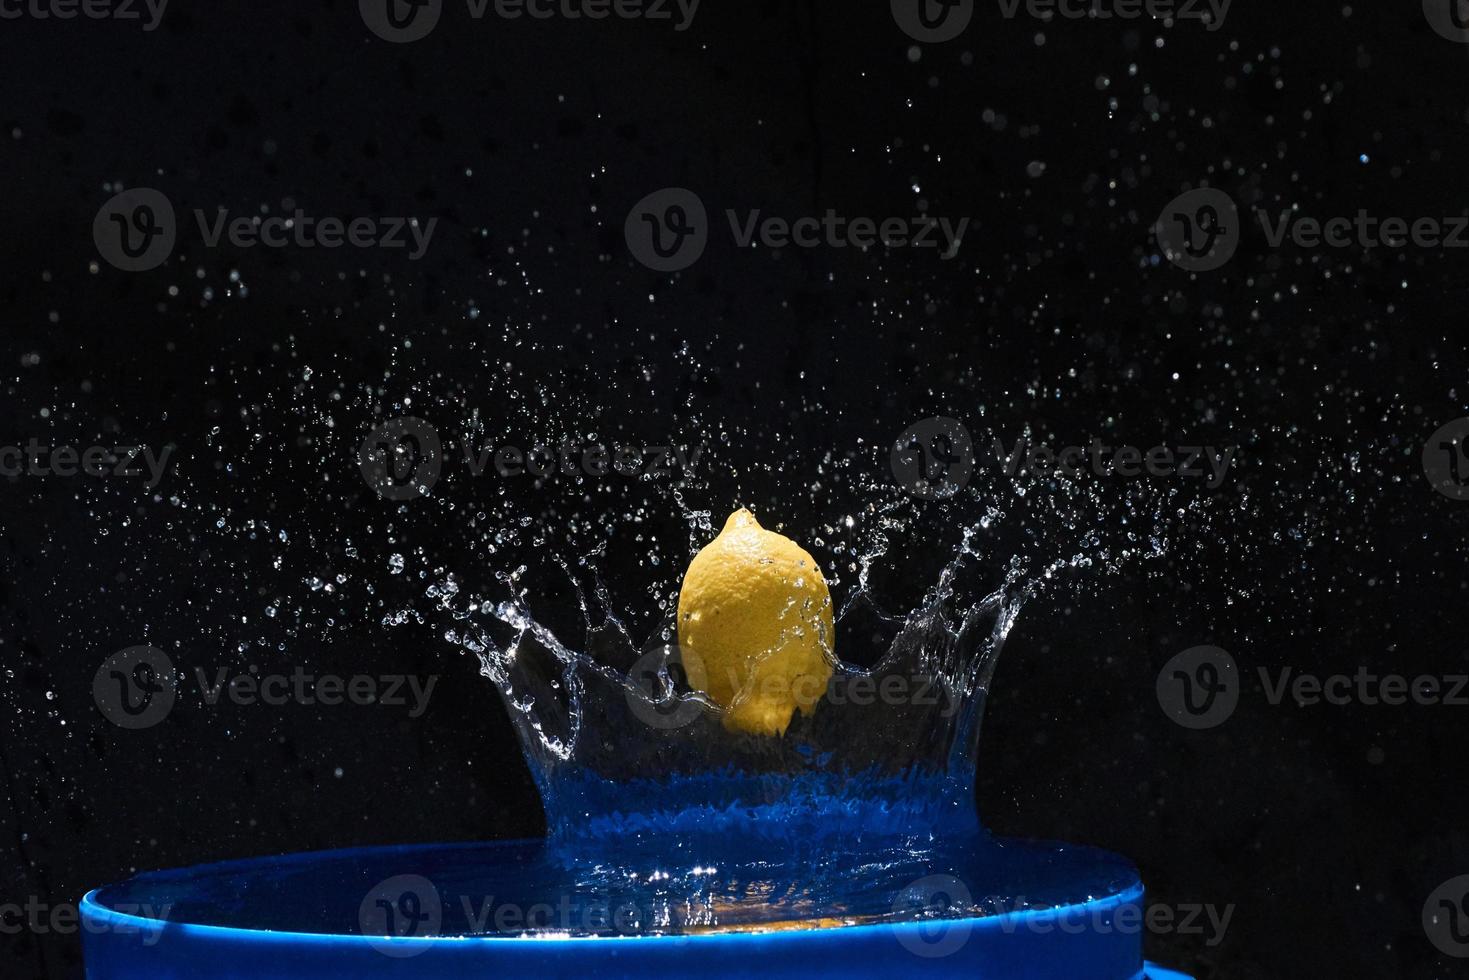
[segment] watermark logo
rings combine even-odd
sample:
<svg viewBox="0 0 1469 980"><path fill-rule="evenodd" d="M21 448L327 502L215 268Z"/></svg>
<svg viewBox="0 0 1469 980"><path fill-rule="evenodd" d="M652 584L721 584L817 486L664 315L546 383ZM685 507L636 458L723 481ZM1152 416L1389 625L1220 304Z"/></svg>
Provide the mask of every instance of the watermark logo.
<svg viewBox="0 0 1469 980"><path fill-rule="evenodd" d="M896 937L901 945L916 956L927 959L940 958L954 954L967 943L972 929L970 918L974 905L972 895L965 883L952 875L936 874L916 880L901 890L892 905L892 913L902 921L894 925Z"/></svg>
<svg viewBox="0 0 1469 980"><path fill-rule="evenodd" d="M111 656L98 669L93 678L93 698L104 717L119 727L130 730L140 730L150 728L164 720L172 710L177 696L177 678L172 661L164 652L150 646L141 645L125 649Z"/></svg>
<svg viewBox="0 0 1469 980"><path fill-rule="evenodd" d="M1324 676L1286 666L1274 669L1257 667L1256 675L1266 703L1275 708L1289 702L1299 709L1327 706L1363 705L1368 706L1469 707L1469 674L1420 675L1378 674L1362 665L1352 674L1341 673ZM1157 678L1158 699L1165 713L1184 728L1199 729L1218 727L1233 714L1241 695L1240 677L1234 660L1220 648L1204 646L1188 650L1169 661Z"/></svg>
<svg viewBox="0 0 1469 980"><path fill-rule="evenodd" d="M1280 249L1288 244L1307 251L1322 248L1370 250L1379 249L1469 249L1469 216L1380 217L1360 208L1355 214L1316 218L1289 207L1274 214L1258 207L1254 212L1267 248ZM1202 188L1179 196L1164 209L1155 227L1158 247L1167 260L1183 269L1196 272L1212 271L1229 262L1239 247L1244 221L1234 201L1222 191Z"/></svg>
<svg viewBox="0 0 1469 980"><path fill-rule="evenodd" d="M126 918L84 918L78 905L67 902L52 904L32 894L22 903L10 902L0 903L0 935L16 935L22 932L29 932L35 935L73 935L80 931L95 934L111 933L122 935L143 934L142 945L150 948L159 942L173 907L172 902L158 905L130 903L111 904L111 908ZM137 919L144 920L142 925L134 924Z"/></svg>
<svg viewBox="0 0 1469 980"><path fill-rule="evenodd" d="M1436 948L1447 955L1457 958L1469 958L1469 875L1462 875L1445 882L1432 892L1425 903L1422 914L1422 922L1425 933Z"/></svg>
<svg viewBox="0 0 1469 980"><path fill-rule="evenodd" d="M1057 477L1073 480L1088 470L1097 477L1197 479L1213 491L1223 486L1239 450L1203 445L1163 445L1145 449L1134 446L1111 446L1094 437L1089 444L1057 448L1020 437L1009 447L997 438L977 452L967 429L955 419L940 417L923 420L903 432L893 445L890 456L891 469L900 488L920 499L939 499L953 496L965 487L981 464L986 471L1014 480L1024 475L1040 482Z"/></svg>
<svg viewBox="0 0 1469 980"><path fill-rule="evenodd" d="M558 445L538 443L526 450L516 446L476 446L466 439L462 445L465 469L477 480L491 470L503 478L531 477L544 480L556 476L603 478L614 474L630 478L658 478L695 472L706 447L612 445L563 441ZM410 501L428 494L440 479L444 459L443 446L435 427L421 419L405 417L379 425L365 438L358 451L358 466L368 486L387 500Z"/></svg>
<svg viewBox="0 0 1469 980"><path fill-rule="evenodd" d="M826 679L806 673L794 678L775 675L746 676L741 669L730 667L726 669L724 689L738 692L738 698L804 704L823 703L831 710L872 708L923 708L944 719L959 715L964 705L945 677L929 674L877 673L843 670ZM642 655L630 669L625 696L632 714L654 729L676 729L692 724L706 710L704 703L690 693L708 691L710 674L704 662L694 651L662 643Z"/></svg>
<svg viewBox="0 0 1469 980"><path fill-rule="evenodd" d="M511 935L598 936L645 936L651 928L665 931L687 925L708 925L696 910L671 908L665 896L639 902L594 891L565 891L534 904L500 901L496 896L457 890L450 881L442 890L432 880L417 874L402 874L378 883L364 896L357 910L359 931L374 948L391 957L406 958L424 953L433 944L414 941L442 937ZM681 873L697 880L717 875L717 868L696 866Z"/></svg>
<svg viewBox="0 0 1469 980"><path fill-rule="evenodd" d="M702 255L708 243L710 226L706 208L697 194L685 188L664 188L646 196L634 205L625 222L625 237L630 251L636 260L650 269L660 272L677 272L692 266Z"/></svg>
<svg viewBox="0 0 1469 980"><path fill-rule="evenodd" d="M925 216L876 218L842 216L832 209L819 216L807 215L794 218L766 215L761 208L742 213L730 208L723 212L733 243L741 249L760 247L776 253L788 248L870 249L880 245L887 248L936 249L942 262L955 258L971 219ZM685 188L665 188L645 197L632 207L625 222L625 237L632 256L653 271L670 272L687 269L702 257L713 228L706 208L697 194Z"/></svg>
<svg viewBox="0 0 1469 980"><path fill-rule="evenodd" d="M974 0L891 0L891 9L895 22L908 36L921 43L945 43L958 37L968 28L974 13Z"/></svg>
<svg viewBox="0 0 1469 980"><path fill-rule="evenodd" d="M358 912L360 934L368 937L373 948L390 957L406 958L418 955L427 949L427 944L404 942L411 939L430 938L440 935L443 927L443 902L434 883L419 875L408 874L396 876L380 882L362 899Z"/></svg>
<svg viewBox="0 0 1469 980"><path fill-rule="evenodd" d="M996 0L999 16L1008 21L1023 16L1048 24L1057 21L1131 21L1144 19L1167 23L1195 22L1204 25L1207 31L1214 32L1223 26L1233 0ZM890 0L894 21L909 37L921 43L944 43L956 39L968 28L975 11L975 0Z"/></svg>
<svg viewBox="0 0 1469 980"><path fill-rule="evenodd" d="M1208 32L1215 32L1223 26L1233 0L997 0L1004 19L1015 19L1022 11L1031 18L1049 23L1055 20L1124 21L1143 19L1166 22L1196 22L1204 24Z"/></svg>
<svg viewBox="0 0 1469 980"><path fill-rule="evenodd" d="M37 20L71 20L79 16L91 20L141 21L143 32L152 32L159 26L170 0L0 0L0 20L17 20L28 17Z"/></svg>
<svg viewBox="0 0 1469 980"><path fill-rule="evenodd" d="M825 702L839 708L848 705L859 708L881 705L887 707L912 707L933 708L940 718L953 718L963 709L963 703L947 679L939 675L890 673L882 674L844 671L833 676L828 682L824 696ZM816 694L812 688L818 681L806 674L791 684L791 691L800 701L808 700Z"/></svg>
<svg viewBox="0 0 1469 980"><path fill-rule="evenodd" d="M472 21L480 21L491 15L500 20L513 21L525 18L536 20L598 21L614 18L622 20L644 20L652 23L672 22L674 32L685 32L691 27L701 0L465 0L466 13ZM365 24L379 38L394 43L409 43L423 39L435 29L443 13L443 0L359 0L359 9Z"/></svg>
<svg viewBox="0 0 1469 980"><path fill-rule="evenodd" d="M1423 217L1411 220L1400 217L1379 218L1360 208L1353 217L1339 216L1321 220L1288 209L1273 217L1262 209L1256 211L1268 246L1279 249L1288 239L1296 248L1313 249L1320 247L1371 249L1384 248L1397 249L1406 247L1456 249L1469 248L1469 216Z"/></svg>
<svg viewBox="0 0 1469 980"><path fill-rule="evenodd" d="M1303 708L1321 705L1343 706L1348 704L1399 706L1410 704L1423 707L1434 706L1469 707L1469 675L1418 675L1412 678L1399 674L1376 675L1365 666L1360 666L1353 675L1335 674L1324 677L1306 672L1296 674L1293 667L1284 667L1275 671L1273 678L1268 668L1258 668L1258 675L1268 703L1277 707L1284 703L1287 694L1297 707Z"/></svg>
<svg viewBox="0 0 1469 980"><path fill-rule="evenodd" d="M423 39L437 26L443 11L443 0L359 0L359 8L364 24L379 38L394 43L409 43Z"/></svg>
<svg viewBox="0 0 1469 980"><path fill-rule="evenodd" d="M397 674L340 676L331 674L313 675L298 665L291 674L270 673L262 674L253 664L243 673L233 673L227 668L215 668L212 678L203 668L195 668L194 674L203 704L212 708L225 701L236 706L246 707L258 704L279 708L289 704L334 707L342 704L406 708L409 719L418 719L426 710L439 677Z"/></svg>
<svg viewBox="0 0 1469 980"><path fill-rule="evenodd" d="M1236 906L1195 903L1168 904L1131 901L1115 905L1095 902L1052 908L1039 908L1024 896L990 895L976 900L964 882L951 875L939 874L919 879L902 889L892 907L895 934L904 947L920 958L947 957L959 951L971 936L973 918L980 909L997 920L998 928L1007 935L1022 931L1038 935L1136 935L1145 931L1152 934L1201 937L1208 948L1221 945L1236 911Z"/></svg>
<svg viewBox="0 0 1469 980"><path fill-rule="evenodd" d="M708 690L708 679L702 658L692 651L674 645L659 643L643 653L629 670L625 696L631 713L651 728L662 730L682 728L692 723L707 710L702 702L684 692Z"/></svg>
<svg viewBox="0 0 1469 980"><path fill-rule="evenodd" d="M941 261L949 261L956 257L970 222L969 218L950 219L924 216L876 218L866 217L846 218L830 208L821 216L804 216L793 219L764 215L758 208L742 216L731 209L724 211L735 243L740 248L759 246L769 250L780 250L790 247L809 249L824 247L834 249L854 248L865 251L879 245L890 248L937 249Z"/></svg>
<svg viewBox="0 0 1469 980"><path fill-rule="evenodd" d="M1423 0L1423 9L1428 22L1434 31L1446 39L1458 43L1469 43L1469 0Z"/></svg>
<svg viewBox="0 0 1469 980"><path fill-rule="evenodd" d="M166 445L157 455L149 446L90 446L83 448L69 445L46 446L33 437L26 446L0 446L0 477L72 477L81 474L98 478L113 477L147 477L147 487L154 490L162 480L175 447Z"/></svg>
<svg viewBox="0 0 1469 980"><path fill-rule="evenodd" d="M1041 935L1060 934L1133 935L1146 931L1152 934L1201 937L1206 947L1217 947L1223 942L1236 910L1234 903L1223 906L1200 903L1182 903L1175 905L1153 903L1145 906L1137 902L1129 902L1112 907L1089 903L1037 913L1025 899L995 897L986 900L985 904L1001 913L1017 912L1028 913L1018 918L1007 918L1000 927L1004 932L1013 933L1022 923L1027 931Z"/></svg>
<svg viewBox="0 0 1469 980"><path fill-rule="evenodd" d="M951 497L961 491L972 477L975 457L972 439L966 427L954 418L936 417L923 420L906 429L894 443L890 456L891 469L900 487L916 498L928 500Z"/></svg>
<svg viewBox="0 0 1469 980"><path fill-rule="evenodd" d="M439 481L443 464L442 445L436 429L424 420L412 416L387 421L371 431L360 446L358 456L359 468L368 486L385 499L396 502L413 500L428 494Z"/></svg>
<svg viewBox="0 0 1469 980"><path fill-rule="evenodd" d="M409 719L416 719L425 713L439 677L397 674L345 676L309 673L299 665L290 673L263 673L253 664L241 673L222 666L211 671L196 666L193 672L199 704L210 709L225 704L241 707L260 705L278 707L293 704L309 707L347 705L406 709ZM162 722L173 710L184 688L169 656L151 646L135 646L110 656L94 674L93 697L104 717L120 727L132 730L148 729Z"/></svg>
<svg viewBox="0 0 1469 980"><path fill-rule="evenodd" d="M1211 729L1224 723L1234 713L1239 701L1241 690L1238 667L1232 656L1221 648L1210 646L1198 646L1184 651L1169 660L1159 673L1156 682L1156 695L1161 708L1168 717L1183 727L1194 730Z"/></svg>
<svg viewBox="0 0 1469 980"><path fill-rule="evenodd" d="M94 220L93 229L94 240L100 256L111 265L125 272L144 272L158 267L172 254L177 238L176 216L171 202L163 193L151 188L134 188L115 195L102 206Z"/></svg>
<svg viewBox="0 0 1469 980"><path fill-rule="evenodd" d="M237 249L269 248L334 249L348 246L361 249L407 250L407 260L416 262L426 254L439 219L433 217L422 223L415 217L314 217L298 207L289 215L255 215L232 217L229 208L219 207L212 218L201 208L191 211L202 246L213 249L225 242ZM174 209L167 196L152 188L138 188L115 195L99 211L93 223L94 240L101 258L123 272L142 272L158 267L173 253L180 232Z"/></svg>
<svg viewBox="0 0 1469 980"><path fill-rule="evenodd" d="M1450 422L1435 432L1426 443L1422 455L1422 465L1426 476L1430 483L1440 494L1457 501L1469 500L1469 416Z"/></svg>
<svg viewBox="0 0 1469 980"><path fill-rule="evenodd" d="M1158 247L1167 260L1186 271L1205 272L1220 268L1232 259L1238 248L1241 238L1241 218L1233 199L1221 189L1199 188L1178 196L1164 208L1154 226Z"/></svg>

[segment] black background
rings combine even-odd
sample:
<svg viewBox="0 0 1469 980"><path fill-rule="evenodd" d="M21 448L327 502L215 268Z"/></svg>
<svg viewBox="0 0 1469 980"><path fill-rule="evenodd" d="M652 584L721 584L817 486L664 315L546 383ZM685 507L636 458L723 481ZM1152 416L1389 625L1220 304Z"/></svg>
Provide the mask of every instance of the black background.
<svg viewBox="0 0 1469 980"><path fill-rule="evenodd" d="M1461 795L1466 707L1270 705L1254 671L1463 673L1468 506L1433 491L1418 459L1433 430L1469 413L1462 311L1469 257L1455 249L1272 249L1254 222L1229 266L1195 277L1160 260L1149 229L1168 200L1204 181L1267 211L1440 217L1464 214L1469 51L1434 34L1417 4L1276 4L1236 0L1224 25L1007 20L985 3L960 39L915 47L882 3L704 1L689 31L646 22L470 21L456 3L426 40L392 46L365 30L355 3L172 2L157 32L110 21L0 20L0 366L5 444L175 445L175 466L154 493L133 479L5 477L0 686L0 897L60 904L138 870L334 846L538 835L543 819L501 704L431 614L389 630L381 621L451 572L468 591L491 592L495 573L603 538L620 600L650 622L686 560L690 535L667 484L470 479L452 461L432 497L401 506L377 499L357 474L356 445L379 419L417 414L456 434L476 410L491 442L576 438L710 446L684 502L716 517L744 502L800 541L824 538L891 484L885 448L909 424L943 414L988 437L1240 446L1240 463L1220 490L1096 491L1169 541L1166 556L1048 590L1022 614L996 679L980 755L980 806L998 833L1098 844L1136 860L1156 902L1237 907L1225 940L1149 935L1150 957L1206 977L1449 977L1464 968L1429 945L1419 915L1434 887L1469 870ZM110 653L147 642L181 667L442 676L423 717L384 707L177 707L159 727L132 733L108 724L92 702L91 676ZM700 263L676 277L647 272L628 255L622 223L634 201L666 185L693 188L714 212L972 217L956 261L913 250L739 249L718 226ZM91 220L116 189L155 186L180 210L438 217L431 251L204 248L188 230L162 268L128 275L99 260ZM1160 711L1153 683L1170 656L1204 642L1230 650L1246 680L1239 711L1217 730L1186 732ZM920 590L974 508L1006 492L977 480L962 502L916 506L887 579ZM5 976L80 976L77 936L0 934ZM1096 505L1038 544L1010 521L1017 549L1054 553ZM830 550L812 547L845 587L854 579ZM548 619L567 598L548 585Z"/></svg>

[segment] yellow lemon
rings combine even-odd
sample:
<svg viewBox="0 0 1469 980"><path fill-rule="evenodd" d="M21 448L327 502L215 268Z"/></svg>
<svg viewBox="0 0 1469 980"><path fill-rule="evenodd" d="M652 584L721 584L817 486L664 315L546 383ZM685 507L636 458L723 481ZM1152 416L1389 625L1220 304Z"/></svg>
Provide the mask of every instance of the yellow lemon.
<svg viewBox="0 0 1469 980"><path fill-rule="evenodd" d="M752 734L783 735L797 708L809 714L825 693L832 671L835 626L827 582L812 556L790 539L760 527L753 515L743 508L730 516L720 534L696 555L684 576L677 612L678 640L690 678L700 678L708 698L725 709L725 727Z"/></svg>

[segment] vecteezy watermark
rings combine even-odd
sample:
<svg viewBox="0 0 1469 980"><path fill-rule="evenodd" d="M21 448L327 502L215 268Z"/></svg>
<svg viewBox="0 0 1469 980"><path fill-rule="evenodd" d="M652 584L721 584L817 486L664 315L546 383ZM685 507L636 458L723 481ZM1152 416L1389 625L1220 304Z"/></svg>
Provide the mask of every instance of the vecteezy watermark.
<svg viewBox="0 0 1469 980"><path fill-rule="evenodd" d="M882 706L931 709L937 717L952 718L962 710L963 703L946 680L939 675L840 671L824 682L815 675L745 677L738 669L728 669L723 687L738 692L738 698L791 700L799 704L822 703L820 710ZM628 672L630 684L624 693L631 713L652 728L664 730L681 728L693 723L708 709L698 693L709 691L710 674L701 656L672 644L659 644L643 653Z"/></svg>
<svg viewBox="0 0 1469 980"><path fill-rule="evenodd" d="M480 21L491 15L499 19L510 21L525 19L538 20L599 21L608 19L641 20L653 23L671 23L674 32L688 31L698 10L701 0L464 0L469 19ZM359 0L359 10L366 26L379 38L394 43L410 43L427 37L441 21L445 5L444 0Z"/></svg>
<svg viewBox="0 0 1469 980"><path fill-rule="evenodd" d="M895 21L904 32L919 43L943 43L954 40L965 31L973 17L975 4L973 0L891 0L891 9Z"/></svg>
<svg viewBox="0 0 1469 980"><path fill-rule="evenodd" d="M351 247L360 249L379 248L387 250L407 249L407 260L416 261L426 253L439 219L432 217L421 223L417 217L355 217L313 216L298 208L285 215L247 215L232 217L229 209L220 207L211 218L202 208L192 211L201 244L212 249L225 242L237 249L269 248L332 249ZM173 204L162 192L149 188L137 188L118 193L103 205L93 222L94 241L101 257L111 265L123 271L138 272L157 268L172 254L180 232Z"/></svg>
<svg viewBox="0 0 1469 980"><path fill-rule="evenodd" d="M1434 489L1448 498L1459 501L1469 500L1469 416L1450 422L1439 429L1427 440L1422 455L1422 465L1426 476Z"/></svg>
<svg viewBox="0 0 1469 980"><path fill-rule="evenodd" d="M1231 197L1220 189L1199 188L1180 195L1165 206L1154 225L1154 231L1159 249L1167 260L1186 271L1203 272L1220 268L1234 256L1241 239L1241 229L1238 209Z"/></svg>
<svg viewBox="0 0 1469 980"><path fill-rule="evenodd" d="M32 19L37 20L71 20L79 17L90 20L111 20L123 22L141 22L143 31L152 32L158 28L170 0L0 0L0 20Z"/></svg>
<svg viewBox="0 0 1469 980"><path fill-rule="evenodd" d="M416 719L426 711L439 675L420 676L400 674L342 676L329 674L312 674L297 666L290 674L262 673L253 664L242 673L219 667L211 673L196 667L194 673L202 702L212 707L224 701L237 706L265 705L279 707L289 704L332 707L340 705L377 706L407 709L407 718Z"/></svg>
<svg viewBox="0 0 1469 980"><path fill-rule="evenodd" d="M135 188L118 193L102 206L93 222L93 238L99 253L111 265L125 272L142 272L158 267L171 255L177 240L177 226L175 213L171 201L159 191L149 188Z"/></svg>
<svg viewBox="0 0 1469 980"><path fill-rule="evenodd" d="M1273 215L1258 208L1256 214L1270 248L1280 248L1288 238L1297 248L1312 249L1319 247L1372 249L1409 247L1457 249L1469 248L1469 216L1424 217L1409 219L1398 217L1375 217L1362 208L1352 217L1340 216L1322 220L1300 214L1292 209Z"/></svg>
<svg viewBox="0 0 1469 980"><path fill-rule="evenodd" d="M1233 0L996 0L1004 19L1013 19L1022 14L1047 23L1057 20L1126 21L1148 19L1156 21L1200 22L1212 33L1223 26Z"/></svg>
<svg viewBox="0 0 1469 980"><path fill-rule="evenodd" d="M1199 22L1211 33L1223 26L1233 0L996 0L1000 17L1012 20L1024 15L1047 24L1057 20L1126 21L1145 19L1166 22ZM944 43L956 39L968 28L975 11L975 0L891 0L892 14L899 27L911 38L922 43Z"/></svg>
<svg viewBox="0 0 1469 980"><path fill-rule="evenodd" d="M642 198L630 209L624 228L626 242L635 259L650 269L660 272L680 271L694 264L702 255L708 243L710 228L707 210L697 194L685 188L666 188Z"/></svg>
<svg viewBox="0 0 1469 980"><path fill-rule="evenodd" d="M892 908L895 935L901 945L916 956L927 959L941 958L955 954L968 942L972 929L972 918L975 906L972 894L965 883L953 875L936 873L907 884L895 897Z"/></svg>
<svg viewBox="0 0 1469 980"><path fill-rule="evenodd" d="M427 495L437 483L442 471L443 461L442 443L435 428L424 420L414 417L403 417L382 423L367 434L358 451L358 465L367 485L385 499L397 502L415 499Z"/></svg>
<svg viewBox="0 0 1469 980"><path fill-rule="evenodd" d="M934 417L918 422L903 432L893 444L890 455L890 466L899 485L912 496L922 499L943 499L957 494L968 484L974 472L975 456L972 438L966 427L955 419L944 417Z"/></svg>
<svg viewBox="0 0 1469 980"><path fill-rule="evenodd" d="M1469 958L1469 875L1461 875L1445 882L1433 891L1426 900L1422 913L1422 925L1429 940L1440 951L1454 958Z"/></svg>
<svg viewBox="0 0 1469 980"><path fill-rule="evenodd" d="M706 711L705 704L692 693L708 691L708 677L702 658L690 650L684 651L674 644L654 643L634 662L627 675L629 683L624 692L628 707L633 716L652 728L660 730L678 729L691 724Z"/></svg>
<svg viewBox="0 0 1469 980"><path fill-rule="evenodd" d="M105 660L95 673L93 681L93 698L99 709L107 720L124 729L135 730L150 728L164 720L172 710L177 697L177 675L171 660L165 653L150 646L140 645L123 649Z"/></svg>
<svg viewBox="0 0 1469 980"><path fill-rule="evenodd" d="M12 936L26 931L36 935L72 935L82 930L90 934L142 934L144 946L152 947L159 941L173 907L172 902L158 905L127 903L113 904L111 908L123 916L94 919L83 916L79 907L73 903L49 903L32 894L23 903L0 901L0 934ZM142 926L133 923L134 918L145 920Z"/></svg>
<svg viewBox="0 0 1469 980"><path fill-rule="evenodd" d="M71 477L83 474L94 477L146 477L148 489L155 489L163 478L175 446L165 446L158 454L149 446L91 446L80 448L71 445L45 446L33 437L24 447L16 445L0 446L0 477Z"/></svg>
<svg viewBox="0 0 1469 980"><path fill-rule="evenodd" d="M242 672L223 667L208 671L198 666L193 670L198 703L207 708L230 704L238 707L299 705L332 707L343 705L406 708L408 718L416 719L425 712L439 677L396 674L345 676L309 673L299 666L289 673L263 673L253 664ZM157 725L171 713L183 691L179 675L168 655L150 646L135 646L108 657L94 675L93 698L104 717L120 727L136 731Z"/></svg>
<svg viewBox="0 0 1469 980"><path fill-rule="evenodd" d="M941 261L955 258L971 219L923 216L875 218L842 216L830 208L821 216L782 217L765 215L760 208L741 213L731 208L724 212L734 244L741 248L761 247L772 250L790 248L895 248L938 249ZM654 271L671 272L689 268L703 255L712 230L706 206L695 192L677 187L661 189L641 199L630 210L623 229L629 250L636 260Z"/></svg>
<svg viewBox="0 0 1469 980"><path fill-rule="evenodd" d="M1469 43L1469 0L1422 0L1423 9L1428 22L1434 31L1444 38L1457 43Z"/></svg>
<svg viewBox="0 0 1469 980"><path fill-rule="evenodd" d="M921 958L942 958L960 951L969 939L975 914L998 917L999 929L1009 935L1021 931L1042 935L1060 934L1069 935L1135 935L1146 931L1154 935L1201 936L1206 946L1215 947L1223 942L1237 906L1196 903L1177 904L1126 902L1116 905L1094 902L1057 908L1038 908L1021 896L989 896L976 898L965 882L950 874L935 874L913 881L900 891L892 904L893 928L900 945Z"/></svg>
<svg viewBox="0 0 1469 980"><path fill-rule="evenodd" d="M1360 665L1354 673L1323 676L1304 672L1297 675L1292 667L1279 668L1273 672L1264 667L1258 668L1258 675L1268 703L1275 707L1284 703L1287 694L1298 707L1311 707L1319 705L1343 706L1351 704L1370 706L1434 706L1469 707L1469 675L1427 675L1377 674Z"/></svg>
<svg viewBox="0 0 1469 980"><path fill-rule="evenodd" d="M456 892L420 874L401 874L377 883L364 896L357 909L359 930L375 949L393 958L409 958L427 951L436 937L460 936L551 934L558 936L644 936L651 927L664 929L683 924L681 914L662 900L641 903L625 898L615 900L597 892L562 892L553 900L527 904L499 900L496 896ZM714 874L716 869L695 867L687 873L695 879Z"/></svg>
<svg viewBox="0 0 1469 980"><path fill-rule="evenodd" d="M757 245L770 249L828 247L838 249L851 247L865 250L879 245L890 248L940 249L939 258L948 261L956 256L971 219L923 216L876 218L840 216L830 208L821 217L805 216L792 219L763 216L761 210L755 209L742 216L732 209L725 212L735 243L743 249Z"/></svg>
<svg viewBox="0 0 1469 980"><path fill-rule="evenodd" d="M558 444L536 443L527 450L516 446L476 446L469 439L462 443L464 464L471 476L478 479L491 469L502 478L533 477L546 480L557 475L600 478L615 475L631 478L659 478L679 472L692 475L703 455L705 447L612 445L563 440ZM405 417L380 424L367 435L358 451L358 466L368 486L388 501L407 501L427 495L439 481L444 463L443 445L434 426L419 418Z"/></svg>
<svg viewBox="0 0 1469 980"><path fill-rule="evenodd" d="M1420 706L1469 707L1469 674L1380 674L1360 665L1353 674L1340 673L1323 676L1286 667L1274 668L1260 667L1255 671L1266 702L1276 708L1289 701L1299 708L1356 705L1375 707ZM1160 706L1173 721L1195 731L1221 726L1234 713L1242 694L1239 671L1233 658L1219 647L1201 646L1184 651L1170 660L1159 673L1155 685Z"/></svg>
<svg viewBox="0 0 1469 980"><path fill-rule="evenodd" d="M393 877L377 883L363 898L359 906L358 917L360 934L370 937L370 944L378 951L393 958L407 958L425 952L428 946L411 940L432 938L441 934L443 927L443 903L438 889L424 876L408 874Z"/></svg>
<svg viewBox="0 0 1469 980"><path fill-rule="evenodd" d="M1353 215L1318 219L1291 208L1272 213L1258 208L1254 210L1267 248L1278 249L1289 243L1299 249L1335 248L1340 249L1469 249L1469 215L1410 218L1373 215L1361 208ZM1235 254L1242 238L1242 222L1236 203L1221 189L1191 190L1168 204L1154 225L1159 249L1167 260L1190 272L1212 271L1226 264Z"/></svg>
<svg viewBox="0 0 1469 980"><path fill-rule="evenodd" d="M966 486L979 466L1013 480L1025 474L1038 481L1058 476L1073 480L1086 470L1100 477L1139 477L1200 479L1212 490L1222 486L1239 450L1193 445L1158 446L1147 449L1131 446L1111 446L1094 437L1089 444L1056 448L1021 437L1008 447L996 439L978 454L967 429L953 418L937 417L921 421L905 430L892 445L889 464L900 487L919 499L939 499L953 496Z"/></svg>
<svg viewBox="0 0 1469 980"><path fill-rule="evenodd" d="M1066 907L1050 914L1011 916L1002 921L1001 929L1012 933L1022 929L1044 935L1059 933L1073 935L1084 933L1103 935L1113 934L1134 935L1145 931L1151 934L1201 937L1206 947L1216 947L1223 942L1237 908L1233 903L1222 906L1206 903L1182 903L1175 905L1153 902L1145 906L1136 902L1128 902L1109 908L1097 903ZM1025 899L992 899L987 905L1002 914L1009 911L1024 912L1031 908Z"/></svg>
<svg viewBox="0 0 1469 980"><path fill-rule="evenodd" d="M422 39L434 30L443 14L443 0L359 0L359 11L366 27L378 37L393 43L410 43Z"/></svg>
<svg viewBox="0 0 1469 980"><path fill-rule="evenodd" d="M1238 667L1232 656L1221 648L1206 645L1191 648L1171 658L1159 672L1156 682L1156 695L1161 708L1168 717L1183 727L1194 730L1210 729L1222 724L1234 713L1240 698L1241 688Z"/></svg>

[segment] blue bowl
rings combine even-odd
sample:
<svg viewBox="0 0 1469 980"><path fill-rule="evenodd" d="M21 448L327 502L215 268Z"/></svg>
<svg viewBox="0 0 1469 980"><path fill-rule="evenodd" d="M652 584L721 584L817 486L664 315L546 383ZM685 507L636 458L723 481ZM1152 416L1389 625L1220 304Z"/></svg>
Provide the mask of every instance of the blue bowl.
<svg viewBox="0 0 1469 980"><path fill-rule="evenodd" d="M543 977L590 978L698 977L962 977L985 980L1188 980L1142 962L1143 887L1127 861L1088 848L1011 843L1007 860L1037 867L1042 889L1072 874L1083 882L1108 881L1111 886L1080 901L976 917L829 924L829 920L752 923L746 931L711 931L657 935L579 934L585 930L517 930L517 924L472 917L486 896L504 909L514 887L543 873L541 841L357 849L230 862L141 875L87 894L81 904L86 973L90 980L237 980L315 978ZM456 895L466 918L454 923ZM407 930L404 921L425 923Z"/></svg>

